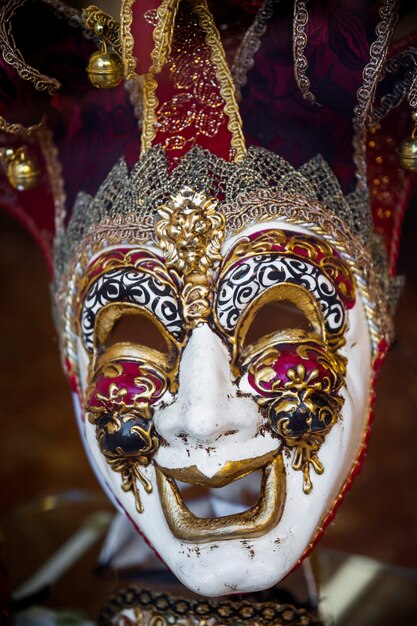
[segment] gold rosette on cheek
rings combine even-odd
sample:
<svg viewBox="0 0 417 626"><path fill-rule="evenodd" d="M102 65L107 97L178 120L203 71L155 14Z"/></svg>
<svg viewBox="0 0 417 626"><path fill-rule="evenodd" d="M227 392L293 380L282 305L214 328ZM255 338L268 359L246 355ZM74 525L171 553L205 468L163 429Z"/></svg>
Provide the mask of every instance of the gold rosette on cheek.
<svg viewBox="0 0 417 626"><path fill-rule="evenodd" d="M282 337L282 343L270 348L266 346L250 363L248 370L249 376L255 389L259 391L258 402L265 412L270 426L282 439L285 445L294 450L292 468L303 472L303 489L306 494L311 493L313 486L310 475L311 467L318 474L323 474L324 468L318 457L319 450L325 440L326 435L341 416L343 400L339 393L345 382L345 360L337 354L333 354L325 343L316 340L298 339L302 343L288 344Z"/></svg>
<svg viewBox="0 0 417 626"><path fill-rule="evenodd" d="M310 493L312 489L312 484L310 476L310 465L318 475L323 472L324 468L317 455L326 435L339 418L343 404L343 399L338 393L345 381L339 363L325 355L320 355L320 365L327 367L328 375L321 375L319 368L312 369L307 375L306 368L303 364L297 365L296 369L288 369L287 374L288 380L284 385L285 390L280 397L270 408L270 415L276 430L283 438L286 444L295 449L292 468L303 472L304 480L303 488L305 493Z"/></svg>
<svg viewBox="0 0 417 626"><path fill-rule="evenodd" d="M159 441L153 426L151 405L163 395L168 387L165 373L154 364L150 365L142 360L132 361L130 357L106 363L94 374L87 395L86 410L89 421L96 426L96 435L101 451L112 470L121 474L122 480L122 489L126 492L131 491L134 495L137 512L142 513L144 509L138 486L139 482L147 493L152 493L152 486L142 470L150 463L159 446Z"/></svg>
<svg viewBox="0 0 417 626"><path fill-rule="evenodd" d="M321 475L325 469L317 455L327 435L342 415L343 398L340 393L345 384L347 359L338 352L345 345L348 326L348 310L356 303L355 284L351 270L330 244L310 235L301 235L293 231L265 230L237 241L228 254L219 276L215 309L218 324L229 332L234 352L232 368L237 377L242 376L254 390L256 400L265 416L267 427L274 432L293 453L292 469L303 472L303 492L308 494L313 490L310 469ZM287 308L291 313L288 325L279 326ZM255 322L262 311L265 328ZM250 339L254 327L259 331Z"/></svg>

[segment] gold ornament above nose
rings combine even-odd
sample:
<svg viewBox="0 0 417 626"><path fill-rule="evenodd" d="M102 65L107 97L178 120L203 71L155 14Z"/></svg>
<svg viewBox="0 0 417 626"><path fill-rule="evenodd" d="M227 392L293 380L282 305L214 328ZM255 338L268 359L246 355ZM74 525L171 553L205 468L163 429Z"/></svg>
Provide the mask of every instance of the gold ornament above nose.
<svg viewBox="0 0 417 626"><path fill-rule="evenodd" d="M175 196L171 196L170 201L157 209L161 218L155 226L155 231L158 238L168 266L173 267L186 276L193 272L205 276L215 261L221 260L220 248L224 238L225 222L224 216L216 210L217 200L210 198L186 186Z"/></svg>
<svg viewBox="0 0 417 626"><path fill-rule="evenodd" d="M196 192L189 187L185 187L175 196L171 196L170 201L166 204L159 207L158 212L161 218L155 226L155 231L166 260L167 266L176 269L185 279L181 297L183 305L184 318L188 328L192 328L209 317L211 309L210 283L213 264L222 259L220 248L225 234L225 216L216 210L217 200L207 197L202 193Z"/></svg>
<svg viewBox="0 0 417 626"><path fill-rule="evenodd" d="M20 191L28 190L34 188L39 183L39 168L35 159L28 156L26 147L22 146L16 150L9 147L0 151L0 157L6 165L6 174L11 186Z"/></svg>

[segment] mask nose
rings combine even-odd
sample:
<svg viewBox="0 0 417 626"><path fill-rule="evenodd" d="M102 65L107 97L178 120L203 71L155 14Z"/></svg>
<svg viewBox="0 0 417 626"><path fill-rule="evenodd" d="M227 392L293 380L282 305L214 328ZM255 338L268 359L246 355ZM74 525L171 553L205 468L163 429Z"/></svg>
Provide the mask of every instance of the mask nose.
<svg viewBox="0 0 417 626"><path fill-rule="evenodd" d="M237 396L237 387L232 383L229 354L221 339L211 330L206 323L194 329L181 357L179 375L179 388L177 396L172 404L155 414L155 425L157 430L170 445L179 439L186 437L188 441L193 440L204 445L218 444L224 434L233 434L235 440L246 440L255 436L260 425L261 417L256 404L251 398Z"/></svg>

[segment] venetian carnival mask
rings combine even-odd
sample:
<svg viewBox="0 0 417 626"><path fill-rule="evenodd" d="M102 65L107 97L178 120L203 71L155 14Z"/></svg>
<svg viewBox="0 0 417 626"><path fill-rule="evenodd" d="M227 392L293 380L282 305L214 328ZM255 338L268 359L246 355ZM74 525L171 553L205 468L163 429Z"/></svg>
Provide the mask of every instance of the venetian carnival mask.
<svg viewBox="0 0 417 626"><path fill-rule="evenodd" d="M351 262L353 252L363 254L360 245L336 219L339 239L320 235L320 221L326 218L319 206L291 196L266 192L246 196L238 210L250 214L257 205L288 217L250 224L234 234L227 233L227 220L217 203L186 187L160 209L153 242L141 245L110 245L91 258L82 274L74 278L70 337L78 369L75 402L91 461L114 498L181 581L199 593L214 595L269 587L288 573L308 549L330 517L340 493L346 489L362 453L370 412L373 366L377 351L372 334L374 321L368 291L360 281L359 268ZM227 500L220 514L202 518L191 511L181 495L184 486L203 487ZM244 491L259 476L254 504L235 499L241 483ZM298 211L319 225L308 229L293 222Z"/></svg>
<svg viewBox="0 0 417 626"><path fill-rule="evenodd" d="M254 147L228 161L195 144L170 166L167 155L173 142L164 123L160 108L156 133L144 149L141 159L130 174L122 161L116 164L94 199L80 196L64 236L57 243L57 314L80 427L91 462L107 491L176 576L193 591L209 596L266 589L284 577L311 549L348 488L364 453L371 412L374 374L390 332L384 288L378 280L370 253L354 220L359 200L344 198L332 172L319 156L297 171L279 157ZM205 490L215 504L209 512L193 511L186 494L193 490ZM236 115L231 144L236 155L239 135ZM228 105L219 114L233 118L225 90L220 90ZM176 125L175 145L181 149ZM212 101L209 115L218 110Z"/></svg>

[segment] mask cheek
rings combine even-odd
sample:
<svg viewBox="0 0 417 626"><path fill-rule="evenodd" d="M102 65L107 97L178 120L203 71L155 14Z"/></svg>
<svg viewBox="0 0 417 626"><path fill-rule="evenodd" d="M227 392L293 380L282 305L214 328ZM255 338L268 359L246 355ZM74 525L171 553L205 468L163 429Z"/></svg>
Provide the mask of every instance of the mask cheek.
<svg viewBox="0 0 417 626"><path fill-rule="evenodd" d="M89 420L95 427L97 441L101 452L112 469L121 474L122 481L121 486L124 491L133 491L138 512L143 512L143 507L138 488L137 481L141 483L147 493L153 489L141 470L150 463L158 448L159 441L154 428L152 417L153 412L152 407L161 397L165 391L167 385L162 373L155 368L143 362L121 360L104 365L94 376L87 393L85 410Z"/></svg>
<svg viewBox="0 0 417 626"><path fill-rule="evenodd" d="M339 393L345 382L345 363L343 358L327 351L325 347L315 342L300 344L286 344L268 347L252 360L248 369L248 382L256 392L259 405L263 407L269 428L284 441L285 445L294 450L292 469L304 471L304 492L309 494L313 487L310 476L310 468L320 475L325 470L317 455L326 435L340 417L343 399Z"/></svg>

